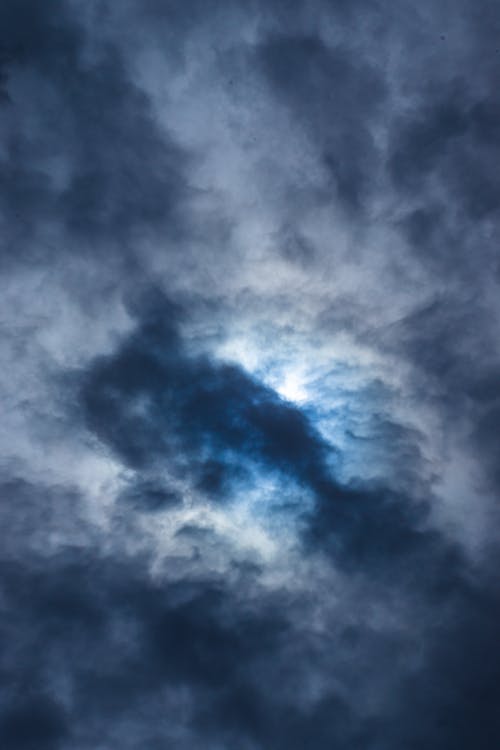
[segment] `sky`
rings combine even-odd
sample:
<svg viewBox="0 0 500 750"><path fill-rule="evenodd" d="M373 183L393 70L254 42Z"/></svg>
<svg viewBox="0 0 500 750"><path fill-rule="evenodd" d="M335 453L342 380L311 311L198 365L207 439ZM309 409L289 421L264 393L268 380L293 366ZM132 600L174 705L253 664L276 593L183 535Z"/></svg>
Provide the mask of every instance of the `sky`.
<svg viewBox="0 0 500 750"><path fill-rule="evenodd" d="M500 299L499 209L500 201L500 6L496 0L119 0L3 0L0 4L0 353L0 747L5 750L493 750L500 747L499 549Z"/></svg>

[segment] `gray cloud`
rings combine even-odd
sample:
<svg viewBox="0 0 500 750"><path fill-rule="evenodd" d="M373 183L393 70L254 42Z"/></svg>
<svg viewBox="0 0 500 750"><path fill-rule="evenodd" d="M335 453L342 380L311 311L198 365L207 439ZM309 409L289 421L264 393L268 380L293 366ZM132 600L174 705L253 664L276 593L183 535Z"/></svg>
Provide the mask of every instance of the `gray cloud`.
<svg viewBox="0 0 500 750"><path fill-rule="evenodd" d="M499 325L497 80L500 14L493 1L389 6L379 0L245 3L105 2L7 0L0 9L0 187L1 255L5 291L0 306L2 329L0 551L0 744L8 750L84 750L105 747L288 749L361 748L372 750L490 748L498 744L499 602L496 590L498 501Z"/></svg>

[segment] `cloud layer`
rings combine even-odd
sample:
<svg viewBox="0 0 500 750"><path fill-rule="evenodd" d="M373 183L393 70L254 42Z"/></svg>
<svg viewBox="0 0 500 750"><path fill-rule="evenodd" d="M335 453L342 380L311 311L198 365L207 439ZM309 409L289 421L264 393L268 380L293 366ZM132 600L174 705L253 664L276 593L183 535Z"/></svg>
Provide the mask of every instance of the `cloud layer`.
<svg viewBox="0 0 500 750"><path fill-rule="evenodd" d="M498 546L496 533L500 487L497 428L500 412L498 204L500 12L494 1L391 4L374 0L213 2L157 0L105 2L6 0L0 8L0 191L2 294L0 631L0 745L7 750L81 750L153 748L272 750L490 749L500 742Z"/></svg>

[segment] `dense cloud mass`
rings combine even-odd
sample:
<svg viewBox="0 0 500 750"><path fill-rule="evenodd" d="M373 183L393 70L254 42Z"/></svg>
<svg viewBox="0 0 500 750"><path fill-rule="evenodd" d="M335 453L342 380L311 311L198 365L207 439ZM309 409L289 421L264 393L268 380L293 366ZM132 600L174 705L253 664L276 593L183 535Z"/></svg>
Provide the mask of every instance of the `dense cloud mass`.
<svg viewBox="0 0 500 750"><path fill-rule="evenodd" d="M420 3L348 0L184 0L4 0L0 5L0 195L2 298L0 533L0 747L4 750L306 750L491 750L500 746L499 550L500 298L499 212L500 200L500 6L492 0Z"/></svg>

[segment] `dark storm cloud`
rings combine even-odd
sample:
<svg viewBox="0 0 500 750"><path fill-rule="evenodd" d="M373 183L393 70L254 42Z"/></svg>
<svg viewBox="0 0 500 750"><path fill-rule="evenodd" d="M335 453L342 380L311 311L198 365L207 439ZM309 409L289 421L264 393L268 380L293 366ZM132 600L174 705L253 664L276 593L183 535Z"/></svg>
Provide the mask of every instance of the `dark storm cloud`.
<svg viewBox="0 0 500 750"><path fill-rule="evenodd" d="M42 482L29 481L19 476L15 470L6 471L5 465L2 469L2 481L0 485L0 523L2 530L2 559L14 560L21 556L35 554L47 549L47 539L63 537L67 544L80 544L93 539L92 529L85 520L85 515L80 494L74 487L54 486L47 486Z"/></svg>
<svg viewBox="0 0 500 750"><path fill-rule="evenodd" d="M411 361L414 369L415 387L438 409L443 411L448 419L459 431L464 430L472 452L483 465L496 490L500 489L496 457L498 453L498 435L494 426L497 422L500 399L500 363L494 344L497 329L492 325L488 308L478 300L474 299L471 289L461 290L461 295L451 294L442 296L401 321L390 331L390 335L384 341L384 345L401 353Z"/></svg>
<svg viewBox="0 0 500 750"><path fill-rule="evenodd" d="M478 380L472 389L475 409L475 418L471 436L473 444L488 473L490 479L496 492L500 491L500 470L498 460L498 426L500 418L500 368L499 367Z"/></svg>
<svg viewBox="0 0 500 750"><path fill-rule="evenodd" d="M331 693L308 709L295 703L293 692L278 690L276 670L295 682L304 665L289 659L288 652L295 645L292 625L286 621L274 602L242 600L222 582L206 580L170 586L150 582L140 560L115 562L99 556L96 550L91 561L70 550L39 571L28 564L9 570L9 585L4 588L4 637L8 639L15 630L19 650L15 666L7 656L2 665L10 687L4 698L1 736L11 750L28 747L58 748L70 742L77 747L120 738L126 748L145 741L154 747L177 737L178 747L214 747L221 742L265 747L300 748L313 732L323 745L333 741L352 744L366 735L365 727L357 728L352 712L342 697ZM32 644L33 631L44 645L43 652ZM179 715L176 691L181 693L183 708ZM133 718L132 734L122 735ZM65 686L65 692L58 694L57 685ZM243 576L238 584L247 585Z"/></svg>
<svg viewBox="0 0 500 750"><path fill-rule="evenodd" d="M499 101L492 84L492 63L499 66L494 51L480 35L476 38L471 35L476 44L472 60L457 58L456 65L445 75L440 71L433 80L417 84L412 92L411 105L407 111L395 118L390 134L389 171L398 188L425 199L433 177L443 185L445 205L449 208L456 208L463 212L462 221L483 219L497 210L500 193L500 185L493 163L498 154L500 142L496 126L499 113Z"/></svg>
<svg viewBox="0 0 500 750"><path fill-rule="evenodd" d="M469 451L483 466L496 494L499 488L497 471L498 437L492 427L498 414L499 391L497 374L500 362L497 345L498 311L492 299L497 296L490 285L498 276L500 183L497 170L500 142L498 127L500 101L494 82L499 70L498 40L500 18L496 4L488 2L474 4L463 2L448 19L438 45L429 39L432 11L426 10L411 32L420 36L421 52L411 58L412 68L400 72L405 100L392 116L388 131L387 170L394 192L394 203L400 206L397 226L406 241L411 256L429 275L429 284L439 287L433 298L413 310L384 334L384 345L410 361L420 399L431 402L433 409L444 412L444 420L466 436ZM439 11L434 18L445 26L445 18Z"/></svg>
<svg viewBox="0 0 500 750"><path fill-rule="evenodd" d="M4 746L15 749L19 748L49 750L60 747L62 743L67 737L67 722L64 713L55 702L43 695L25 696L19 700L13 699L0 721L0 738Z"/></svg>
<svg viewBox="0 0 500 750"><path fill-rule="evenodd" d="M257 461L272 469L289 473L299 481L312 486L325 474L329 449L303 414L280 399L277 394L234 365L214 362L206 356L188 356L178 333L177 311L168 302L153 292L153 303L148 302L146 314L136 330L112 356L98 359L83 376L81 397L89 426L132 468L138 469L185 454L189 459L189 470L200 468L199 483L207 489L217 489L224 481L224 472L238 477L247 462Z"/></svg>
<svg viewBox="0 0 500 750"><path fill-rule="evenodd" d="M130 504L134 508L145 511L153 511L162 510L177 505L181 500L178 493L174 490L170 489L164 487L161 482L146 479L131 482L127 488L120 494L120 500Z"/></svg>
<svg viewBox="0 0 500 750"><path fill-rule="evenodd" d="M0 5L0 213L7 293L2 308L10 345L0 385L6 395L5 450L0 487L0 746L6 750L156 749L337 750L489 750L499 745L500 666L496 523L489 523L478 553L461 547L434 507L454 510L461 490L437 485L443 459L435 447L437 430L461 441L453 460L472 465L497 501L500 404L498 337L498 94L500 16L496 2L391 5L377 0L245 3L162 0L103 2L7 0ZM335 411L329 384L315 383L321 408L294 405L241 366L228 363L209 349L215 327L249 331L254 321L271 324L277 308L285 321L272 330L277 352L293 325L337 355L329 333L338 332L369 349L368 368L383 358L383 375L370 373L371 394L339 389L335 397L361 397L361 428L346 428L347 446L370 457L363 478L338 479L343 456L318 428L324 411ZM274 541L280 552L249 558L210 523L210 513L229 513L270 477L281 498L268 512L284 522ZM485 502L476 473L466 488L465 534ZM204 354L197 353L190 327L203 309ZM327 217L317 236L300 223L316 211ZM345 234L351 258L338 253L336 231ZM359 226L374 230L358 249ZM258 284L250 272L269 262ZM129 294L146 280L147 294ZM203 190L193 179L201 164ZM127 325L112 304L118 297ZM286 275L287 260L301 279ZM39 268L44 284L29 275Z"/></svg>
<svg viewBox="0 0 500 750"><path fill-rule="evenodd" d="M381 565L385 570L397 562L403 575L412 574L412 566L419 565L418 583L431 591L456 576L457 552L425 527L429 506L429 486L421 478L420 456L415 446L415 436L399 424L381 423L378 437L390 451L390 439L396 442L398 468L404 485L398 490L379 481L343 486L334 477L335 449L323 439L306 414L238 367L187 354L177 332L179 312L153 290L147 299L137 330L125 340L114 355L98 359L83 376L81 397L88 426L129 466L139 472L155 465L173 467L216 502L231 496L230 487L248 484L253 465L292 479L315 496L315 507L307 517L306 540L315 549L323 548L343 565L355 568L368 567L373 575Z"/></svg>
<svg viewBox="0 0 500 750"><path fill-rule="evenodd" d="M498 703L498 678L500 671L500 661L493 634L496 629L500 612L498 594L491 579L485 578L480 588L470 583L463 587L454 602L456 608L451 620L438 620L430 638L431 647L429 668L422 673L404 680L400 697L395 697L394 707L396 711L401 710L399 730L399 746L420 747L428 743L430 747L449 749L467 747L471 744L485 750L497 739L500 726L496 707ZM412 718L416 714L427 717L423 724L413 723ZM389 746L393 738L393 730L387 727Z"/></svg>
<svg viewBox="0 0 500 750"><path fill-rule="evenodd" d="M346 628L334 620L320 637L303 612L307 604L288 591L266 592L259 587L259 569L234 569L230 578L200 576L167 581L149 574L149 560L115 551L111 557L96 544L86 548L67 547L51 557L19 553L19 560L1 560L1 643L0 670L4 686L1 703L0 736L8 750L31 748L91 747L102 741L132 748L145 743L154 748L169 740L185 748L234 746L300 750L313 735L319 748L328 747L417 747L424 741L429 748L467 748L471 741L482 750L498 730L496 706L499 668L494 624L498 614L498 598L491 581L476 574L473 585L461 571L453 591L440 591L438 616L434 617L416 670L405 666L414 645L404 637L400 646L372 630L369 622ZM302 695L302 686L313 674L322 682L333 670L341 673L347 663L363 685L367 672L375 686L391 673L397 681L397 692L377 715L358 707L356 695L328 684L319 695ZM165 561L172 574L174 562Z"/></svg>
<svg viewBox="0 0 500 750"><path fill-rule="evenodd" d="M240 737L252 733L252 716L246 716L255 694L262 703L261 691L254 674L270 670L269 658L278 659L288 627L273 603L242 601L223 582L216 579L169 584L153 583L141 559L108 559L94 549L91 555L74 550L68 550L41 565L38 559L26 559L23 565L3 566L3 643L16 641L18 649L14 658L5 651L2 660L2 672L8 686L2 700L1 736L9 750L27 747L57 748L69 742L76 747L119 738L131 717L143 718L132 731L130 748L137 742L160 742L179 731L187 733L181 747L203 746L203 732ZM184 722L176 708L177 692L184 693ZM270 704L261 707L270 717Z"/></svg>
<svg viewBox="0 0 500 750"><path fill-rule="evenodd" d="M488 94L481 98L464 84L458 84L452 81L420 99L412 112L396 124L393 132L392 149L389 160L389 170L398 190L417 205L401 221L402 228L416 256L426 265L445 275L464 277L477 274L478 270L475 259L480 252L482 271L495 273L498 269L498 258L491 241L479 232L480 222L497 219L500 202L500 181L493 165L498 160L500 143L493 124L500 114L498 98Z"/></svg>
<svg viewBox="0 0 500 750"><path fill-rule="evenodd" d="M130 243L161 229L166 233L177 233L180 227L178 209L187 188L182 173L186 157L156 120L147 97L132 80L120 50L111 41L90 49L80 16L68 3L56 2L49 7L29 0L3 3L0 12L0 47L4 52L5 87L10 100L3 110L2 138L5 151L0 168L4 241L7 252L15 256L29 252L32 257L47 261L56 243L65 242L80 253L98 250L103 258L117 248L124 257L131 248ZM67 233L65 239L51 234L54 226Z"/></svg>
<svg viewBox="0 0 500 750"><path fill-rule="evenodd" d="M378 160L373 134L370 130L371 121L384 100L385 86L379 72L358 53L341 46L330 48L317 36L282 36L267 38L259 47L256 54L265 76L278 96L290 109L291 117L302 125L318 151L320 158L331 175L332 184L327 192L335 192L340 204L350 209L361 210L373 186Z"/></svg>

